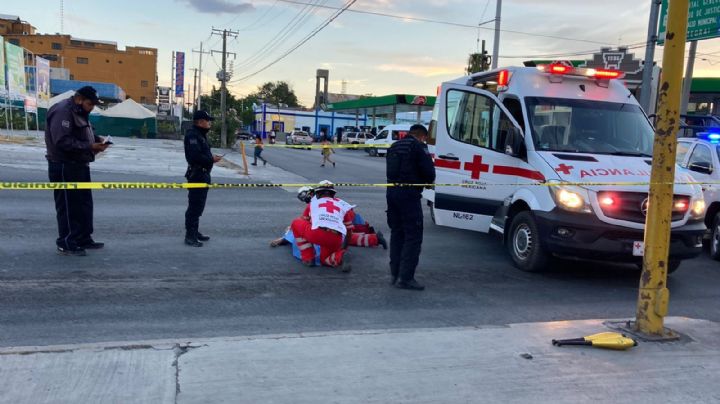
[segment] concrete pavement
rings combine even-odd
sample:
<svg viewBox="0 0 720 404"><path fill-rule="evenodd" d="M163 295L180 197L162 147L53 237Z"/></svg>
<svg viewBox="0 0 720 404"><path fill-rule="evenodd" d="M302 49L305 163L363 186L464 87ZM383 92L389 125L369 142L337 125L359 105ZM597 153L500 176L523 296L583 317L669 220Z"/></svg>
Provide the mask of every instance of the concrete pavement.
<svg viewBox="0 0 720 404"><path fill-rule="evenodd" d="M580 347L553 347L550 339L577 337L605 330L601 320L514 324L505 326L308 333L244 337L59 346L9 348L0 352L0 403L87 403L91 402L206 403L396 403L485 402L522 403L573 403L596 402L631 403L707 403L720 401L720 323L673 316L665 324L688 337L676 342L662 343L640 342L639 346L623 352Z"/></svg>

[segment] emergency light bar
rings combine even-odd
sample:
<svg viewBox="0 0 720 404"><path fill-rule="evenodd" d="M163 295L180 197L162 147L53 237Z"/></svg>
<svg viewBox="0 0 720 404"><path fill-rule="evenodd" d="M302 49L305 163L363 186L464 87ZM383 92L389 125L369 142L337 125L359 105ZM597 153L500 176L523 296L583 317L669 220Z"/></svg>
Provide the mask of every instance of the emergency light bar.
<svg viewBox="0 0 720 404"><path fill-rule="evenodd" d="M601 80L619 79L624 77L624 72L618 70L608 69L583 68L567 66L568 65L557 63L553 63L548 65L537 65L538 70L555 75L559 75L576 76L593 78Z"/></svg>
<svg viewBox="0 0 720 404"><path fill-rule="evenodd" d="M713 144L719 144L720 142L720 133L708 132L699 132L697 136L702 139L704 139L708 141Z"/></svg>

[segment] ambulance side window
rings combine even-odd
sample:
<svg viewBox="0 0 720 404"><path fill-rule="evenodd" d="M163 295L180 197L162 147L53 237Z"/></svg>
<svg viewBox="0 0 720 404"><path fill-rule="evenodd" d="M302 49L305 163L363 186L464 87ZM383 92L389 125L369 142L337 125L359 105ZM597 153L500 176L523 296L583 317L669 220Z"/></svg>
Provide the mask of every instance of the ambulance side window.
<svg viewBox="0 0 720 404"><path fill-rule="evenodd" d="M506 144L507 138L513 129L514 125L507 115L499 109L495 109L498 116L498 124L492 135L492 149L499 152L504 153ZM508 97L503 100L503 104L524 131L524 122L522 114L522 108L518 99Z"/></svg>
<svg viewBox="0 0 720 404"><path fill-rule="evenodd" d="M447 112L448 134L453 138L459 141L481 147L489 147L493 112L495 105L492 100L481 95L477 94L454 90L450 90L447 95Z"/></svg>

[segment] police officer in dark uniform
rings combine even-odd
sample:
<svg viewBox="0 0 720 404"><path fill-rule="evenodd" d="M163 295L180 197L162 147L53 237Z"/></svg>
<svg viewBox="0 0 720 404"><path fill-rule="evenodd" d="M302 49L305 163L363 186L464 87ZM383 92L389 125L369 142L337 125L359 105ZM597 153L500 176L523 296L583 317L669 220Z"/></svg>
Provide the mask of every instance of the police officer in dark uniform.
<svg viewBox="0 0 720 404"><path fill-rule="evenodd" d="M193 114L193 127L187 131L184 140L185 155L188 166L185 176L190 183L212 183L210 174L214 164L222 159L222 156L213 155L207 138L207 134L211 127L211 122L215 119L205 111L199 110ZM185 244L195 247L202 247L204 241L208 241L209 237L199 232L199 219L204 210L209 188L188 189L188 207L185 214L185 225L186 229Z"/></svg>
<svg viewBox="0 0 720 404"><path fill-rule="evenodd" d="M93 129L89 123L89 114L100 101L94 87L87 86L78 89L74 95L52 106L47 113L45 137L50 182L91 182L89 164L95 160L95 155L106 150L110 144L100 137L95 135ZM93 230L93 202L91 190L54 190L54 196L59 234L56 243L58 255L86 256L86 249L99 249L104 247L104 243L97 242L92 239Z"/></svg>
<svg viewBox="0 0 720 404"><path fill-rule="evenodd" d="M387 182L398 186L389 187L386 194L388 207L387 214L388 224L391 229L390 263L391 273L391 284L400 289L419 290L425 290L423 286L414 279L415 272L419 259L423 235L423 216L421 204L422 187L402 186L402 184L432 184L435 180L435 169L425 141L429 132L423 125L417 124L411 127L407 136L396 142L387 150Z"/></svg>

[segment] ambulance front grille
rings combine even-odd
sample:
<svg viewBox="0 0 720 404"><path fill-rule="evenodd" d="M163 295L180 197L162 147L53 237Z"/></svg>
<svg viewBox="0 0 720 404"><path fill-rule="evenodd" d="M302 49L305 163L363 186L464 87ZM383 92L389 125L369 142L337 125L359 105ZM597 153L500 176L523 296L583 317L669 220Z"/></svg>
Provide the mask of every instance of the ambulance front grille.
<svg viewBox="0 0 720 404"><path fill-rule="evenodd" d="M610 218L638 223L645 223L646 219L648 194L635 192L611 192L603 191L598 193L598 198L602 211L605 216ZM674 209L672 215L672 221L678 221L683 219L688 209ZM685 202L685 206L689 206L689 197L680 195L675 195L673 199L677 202L681 201ZM602 204L603 198L612 198L613 202L612 206L607 206Z"/></svg>

